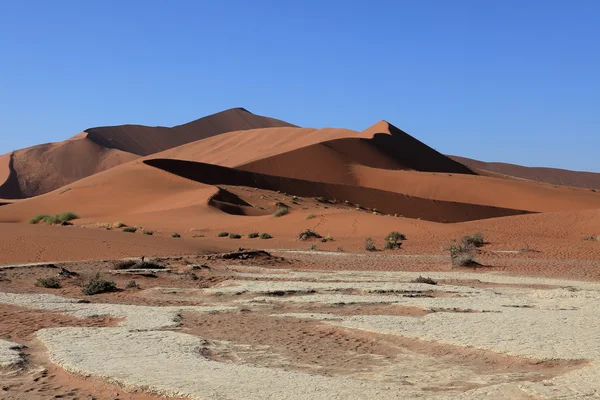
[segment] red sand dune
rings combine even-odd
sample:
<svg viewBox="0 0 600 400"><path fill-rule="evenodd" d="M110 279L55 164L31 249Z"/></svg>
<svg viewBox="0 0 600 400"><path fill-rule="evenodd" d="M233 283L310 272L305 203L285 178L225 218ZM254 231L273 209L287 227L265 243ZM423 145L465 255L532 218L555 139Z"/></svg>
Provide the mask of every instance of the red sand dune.
<svg viewBox="0 0 600 400"><path fill-rule="evenodd" d="M600 189L600 173L596 173L552 168L538 167L528 167L512 164L496 162L485 162L458 156L447 156L479 172L489 172L496 174L556 185L560 185L578 187L592 189Z"/></svg>
<svg viewBox="0 0 600 400"><path fill-rule="evenodd" d="M484 176L457 174L433 173L410 171L396 171L372 168L361 165L354 165L351 169L351 176L355 185L393 191L413 196L436 200L450 201L526 210L534 212L551 212L581 209L593 209L600 208L600 193L594 193L587 189L560 186L556 187L535 182Z"/></svg>
<svg viewBox="0 0 600 400"><path fill-rule="evenodd" d="M159 153L154 154L151 158L167 158L207 163L290 177L305 178L301 175L306 168L317 169L322 181L326 181L328 175L346 174L345 164L359 164L388 169L405 169L473 174L469 169L425 145L404 132L384 121L380 122L361 132L344 129L326 128L322 129L300 128L274 128L232 132L188 144ZM275 160L275 156L290 160L283 169L271 165ZM328 171L332 167L336 171Z"/></svg>
<svg viewBox="0 0 600 400"><path fill-rule="evenodd" d="M237 168L242 170L310 181L368 187L428 199L474 204L540 212L600 208L600 195L587 190L551 186L538 183L512 179L505 179L459 173L466 171L444 156L417 141L382 120L362 133L343 129L271 128L228 133L188 144L153 155L151 158L167 158L202 162ZM438 174L408 170L426 171L430 170L447 172Z"/></svg>
<svg viewBox="0 0 600 400"><path fill-rule="evenodd" d="M90 140L104 147L113 148L143 156L145 156L181 145L231 131L239 131L251 129L271 127L295 127L291 124L272 118L255 115L242 108L235 108L221 112L181 125L170 128L162 127L150 127L138 125L128 125L92 128L85 131Z"/></svg>
<svg viewBox="0 0 600 400"><path fill-rule="evenodd" d="M285 122L266 117L259 116L238 108L211 115L189 123L171 128L133 125L93 128L62 142L41 145L15 151L0 158L0 198L15 199L30 197L46 193L91 175L105 170L142 156L229 131L278 126L294 126Z"/></svg>

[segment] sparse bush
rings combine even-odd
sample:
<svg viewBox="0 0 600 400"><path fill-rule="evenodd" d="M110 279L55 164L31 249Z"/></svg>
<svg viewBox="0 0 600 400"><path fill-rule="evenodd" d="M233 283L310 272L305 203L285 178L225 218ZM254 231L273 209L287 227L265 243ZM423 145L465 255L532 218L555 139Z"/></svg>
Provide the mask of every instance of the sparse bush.
<svg viewBox="0 0 600 400"><path fill-rule="evenodd" d="M206 236L202 234L196 234L198 235L193 235L193 238L203 238Z"/></svg>
<svg viewBox="0 0 600 400"><path fill-rule="evenodd" d="M146 235L152 236L154 233L154 232L149 230L145 230L142 232L145 236Z"/></svg>
<svg viewBox="0 0 600 400"><path fill-rule="evenodd" d="M473 244L457 244L456 242L452 242L448 248L453 265L458 266L471 266L476 265L474 253L475 247Z"/></svg>
<svg viewBox="0 0 600 400"><path fill-rule="evenodd" d="M372 252L376 251L377 249L375 244L373 240L369 237L368 236L365 240L365 250Z"/></svg>
<svg viewBox="0 0 600 400"><path fill-rule="evenodd" d="M56 216L59 222L69 221L74 220L79 218L75 213L71 212L62 212Z"/></svg>
<svg viewBox="0 0 600 400"><path fill-rule="evenodd" d="M411 282L414 283L419 283L433 285L437 285L437 282L434 280L428 277L419 276L419 277L412 280Z"/></svg>
<svg viewBox="0 0 600 400"><path fill-rule="evenodd" d="M317 197L314 199L318 202L323 203L329 203L329 202L326 198L321 196L322 197Z"/></svg>
<svg viewBox="0 0 600 400"><path fill-rule="evenodd" d="M174 233L170 236L173 238L181 238L181 235L177 233Z"/></svg>
<svg viewBox="0 0 600 400"><path fill-rule="evenodd" d="M259 237L259 233L257 232L253 232L249 234L248 233L248 238L257 238Z"/></svg>
<svg viewBox="0 0 600 400"><path fill-rule="evenodd" d="M400 249L402 244L402 242L394 241L386 241L385 249L387 250L391 250Z"/></svg>
<svg viewBox="0 0 600 400"><path fill-rule="evenodd" d="M125 289L139 289L139 285L137 284L135 280L131 280L126 284Z"/></svg>
<svg viewBox="0 0 600 400"><path fill-rule="evenodd" d="M472 253L468 252L463 252L465 253L460 253L454 256L452 259L453 264L457 266L470 266L474 265L475 261L474 255Z"/></svg>
<svg viewBox="0 0 600 400"><path fill-rule="evenodd" d="M270 239L273 237L269 234L267 233L263 233L260 235L260 239Z"/></svg>
<svg viewBox="0 0 600 400"><path fill-rule="evenodd" d="M289 209L286 207L279 207L275 212L272 216L279 217L283 216L289 213Z"/></svg>
<svg viewBox="0 0 600 400"><path fill-rule="evenodd" d="M118 261L113 264L113 268L116 270L141 269L164 269L165 267L156 263L148 261L137 262L134 260L121 260L123 261Z"/></svg>
<svg viewBox="0 0 600 400"><path fill-rule="evenodd" d="M581 239L584 241L593 241L597 240L600 236L598 237L591 235L587 235L589 236L585 236Z"/></svg>
<svg viewBox="0 0 600 400"><path fill-rule="evenodd" d="M41 278L37 280L36 285L37 286L46 288L55 289L61 288L61 286L60 282L57 278L53 277L49 278Z"/></svg>
<svg viewBox="0 0 600 400"><path fill-rule="evenodd" d="M302 240L307 240L313 238L320 239L324 238L321 235L309 229L306 230L301 232L300 232L297 238L297 239Z"/></svg>
<svg viewBox="0 0 600 400"><path fill-rule="evenodd" d="M385 237L385 241L389 242L392 241L399 241L406 240L406 235L402 233L396 231L392 231Z"/></svg>
<svg viewBox="0 0 600 400"><path fill-rule="evenodd" d="M117 229L126 227L127 225L121 222L115 222L110 226L113 228Z"/></svg>
<svg viewBox="0 0 600 400"><path fill-rule="evenodd" d="M310 213L304 218L307 220L311 219L316 218L316 215L312 213Z"/></svg>
<svg viewBox="0 0 600 400"><path fill-rule="evenodd" d="M121 231L128 233L133 233L137 232L137 228L133 227L126 227Z"/></svg>
<svg viewBox="0 0 600 400"><path fill-rule="evenodd" d="M467 235L463 237L461 241L462 241L463 245L471 245L475 247L482 247L485 243L484 234L480 232L478 232L470 236Z"/></svg>
<svg viewBox="0 0 600 400"><path fill-rule="evenodd" d="M123 260L113 263L113 268L117 270L132 269L133 269L137 262L133 260Z"/></svg>
<svg viewBox="0 0 600 400"><path fill-rule="evenodd" d="M156 270L160 269L164 269L166 268L162 265L158 264L154 262L148 261L143 261L138 263L132 268L135 269L152 269Z"/></svg>
<svg viewBox="0 0 600 400"><path fill-rule="evenodd" d="M241 239L242 236L240 234L230 233L229 236L230 239Z"/></svg>
<svg viewBox="0 0 600 400"><path fill-rule="evenodd" d="M188 270L189 271L185 271L180 274L179 273L179 278L183 279L184 280L197 280L199 279L197 275L193 272Z"/></svg>
<svg viewBox="0 0 600 400"><path fill-rule="evenodd" d="M109 281L102 279L99 273L98 273L93 277L83 286L82 291L85 295L94 295L104 293L117 291L117 287L115 282Z"/></svg>
<svg viewBox="0 0 600 400"><path fill-rule="evenodd" d="M50 215L44 214L41 214L37 215L33 218L29 220L29 224L37 224L41 221L45 220L45 219L50 217Z"/></svg>
<svg viewBox="0 0 600 400"><path fill-rule="evenodd" d="M229 236L229 233L227 232L220 232L218 235L218 237L225 237Z"/></svg>
<svg viewBox="0 0 600 400"><path fill-rule="evenodd" d="M51 225L63 223L79 218L77 215L71 212L65 212L55 215L40 214L29 220L29 224L38 224L39 222L43 222L46 224Z"/></svg>
<svg viewBox="0 0 600 400"><path fill-rule="evenodd" d="M308 248L312 251L317 251L318 249L316 244L310 244L312 245Z"/></svg>
<svg viewBox="0 0 600 400"><path fill-rule="evenodd" d="M328 236L322 239L321 242L326 243L326 242L333 241L334 239L331 234L328 234Z"/></svg>

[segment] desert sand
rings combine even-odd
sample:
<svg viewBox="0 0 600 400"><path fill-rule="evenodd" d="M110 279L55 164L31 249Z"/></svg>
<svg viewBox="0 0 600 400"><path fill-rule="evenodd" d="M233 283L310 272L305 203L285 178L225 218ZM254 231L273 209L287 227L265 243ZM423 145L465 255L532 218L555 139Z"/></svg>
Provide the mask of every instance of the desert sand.
<svg viewBox="0 0 600 400"><path fill-rule="evenodd" d="M599 371L596 336L600 294L600 195L593 188L593 174L546 169L540 174L519 169L497 169L442 154L384 120L360 131L337 128L303 128L236 108L172 128L131 125L89 129L65 141L16 151L0 157L0 242L0 399L80 398L314 399L506 399L597 398ZM485 240L469 251L475 262L454 265L448 249L454 241L481 231ZM76 213L74 219L65 224L28 223L38 214ZM106 293L87 295L82 291L96 275L117 285ZM394 230L407 236L394 248L386 248L386 235ZM309 229L322 237L302 240L298 234ZM37 281L50 278L56 289Z"/></svg>

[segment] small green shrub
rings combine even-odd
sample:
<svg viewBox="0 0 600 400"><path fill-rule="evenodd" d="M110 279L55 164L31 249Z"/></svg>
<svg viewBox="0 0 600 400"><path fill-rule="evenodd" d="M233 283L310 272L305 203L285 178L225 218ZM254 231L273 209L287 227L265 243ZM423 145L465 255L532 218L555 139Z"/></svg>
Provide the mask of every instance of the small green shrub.
<svg viewBox="0 0 600 400"><path fill-rule="evenodd" d="M289 213L289 209L286 207L279 207L275 212L272 216L279 217L283 216Z"/></svg>
<svg viewBox="0 0 600 400"><path fill-rule="evenodd" d="M49 278L41 278L37 280L36 285L37 286L46 288L55 289L61 288L61 286L60 282L57 278L53 277Z"/></svg>
<svg viewBox="0 0 600 400"><path fill-rule="evenodd" d="M273 237L269 234L267 233L263 233L260 235L260 239L270 239Z"/></svg>
<svg viewBox="0 0 600 400"><path fill-rule="evenodd" d="M33 218L29 220L29 224L37 224L41 221L45 220L45 219L50 217L50 215L44 214L41 214L37 215Z"/></svg>
<svg viewBox="0 0 600 400"><path fill-rule="evenodd" d="M181 235L177 233L174 233L170 236L173 238L180 238L181 236Z"/></svg>
<svg viewBox="0 0 600 400"><path fill-rule="evenodd" d="M59 222L66 222L80 218L75 213L71 212L62 212L56 216Z"/></svg>
<svg viewBox="0 0 600 400"><path fill-rule="evenodd" d="M65 223L65 224L70 221L79 218L75 213L69 212L64 212L56 215L39 214L30 220L29 221L30 224L37 224L43 222L46 224L51 225Z"/></svg>
<svg viewBox="0 0 600 400"><path fill-rule="evenodd" d="M463 237L461 241L462 241L463 245L471 245L475 247L482 247L485 243L484 234L480 232L479 232L469 236L467 235Z"/></svg>
<svg viewBox="0 0 600 400"><path fill-rule="evenodd" d="M240 234L230 233L229 236L230 239L241 239L242 236Z"/></svg>
<svg viewBox="0 0 600 400"><path fill-rule="evenodd" d="M248 238L257 238L259 237L259 233L257 232L253 232L249 234L248 233Z"/></svg>
<svg viewBox="0 0 600 400"><path fill-rule="evenodd" d="M376 251L377 249L375 244L373 240L369 237L368 236L365 240L365 250L372 252Z"/></svg>
<svg viewBox="0 0 600 400"><path fill-rule="evenodd" d="M310 213L304 218L307 220L311 219L316 218L316 215L312 213Z"/></svg>
<svg viewBox="0 0 600 400"><path fill-rule="evenodd" d="M126 227L121 231L128 233L133 233L137 232L137 228L133 227Z"/></svg>
<svg viewBox="0 0 600 400"><path fill-rule="evenodd" d="M85 295L94 295L104 293L117 291L117 287L115 282L109 281L102 279L99 273L98 273L93 277L83 286L82 291Z"/></svg>
<svg viewBox="0 0 600 400"><path fill-rule="evenodd" d="M218 237L225 237L229 236L229 233L227 232L220 232L218 235Z"/></svg>

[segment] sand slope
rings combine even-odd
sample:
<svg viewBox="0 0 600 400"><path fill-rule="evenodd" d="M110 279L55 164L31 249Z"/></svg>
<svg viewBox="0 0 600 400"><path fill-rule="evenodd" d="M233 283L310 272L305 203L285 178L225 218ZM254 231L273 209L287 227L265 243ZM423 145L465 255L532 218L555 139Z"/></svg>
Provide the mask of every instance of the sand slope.
<svg viewBox="0 0 600 400"><path fill-rule="evenodd" d="M591 189L600 189L600 173L596 173L552 168L538 167L528 167L512 164L497 162L485 162L458 156L449 156L449 157L474 169L512 177L547 183L554 185L561 185L579 187Z"/></svg>
<svg viewBox="0 0 600 400"><path fill-rule="evenodd" d="M581 209L593 209L600 208L600 193L594 193L587 189L564 187L556 187L535 182L475 175L434 173L378 169L361 165L354 165L349 168L349 174L345 176L347 181L350 176L354 185L392 191L428 199L459 202L525 210L537 212L551 212Z"/></svg>
<svg viewBox="0 0 600 400"><path fill-rule="evenodd" d="M30 197L46 193L91 175L108 169L139 157L232 130L240 130L276 126L293 126L285 122L253 114L243 109L231 109L171 128L130 125L94 128L86 130L63 142L44 144L16 151L0 157L0 198L15 199Z"/></svg>
<svg viewBox="0 0 600 400"><path fill-rule="evenodd" d="M147 155L230 131L237 131L267 127L293 127L294 125L278 120L253 114L242 108L234 108L205 117L188 123L170 128L162 127L152 127L137 125L128 125L92 128L85 131L89 139L107 148L115 148L142 156Z"/></svg>
<svg viewBox="0 0 600 400"><path fill-rule="evenodd" d="M339 182L339 175L346 175L350 164L366 165L377 168L448 172L453 173L474 174L471 170L434 150L385 121L381 121L361 132L344 129L328 128L320 129L284 127L232 132L191 143L159 153L154 154L151 158L167 158L200 162L238 168L250 171L296 178L316 180L324 182Z"/></svg>

